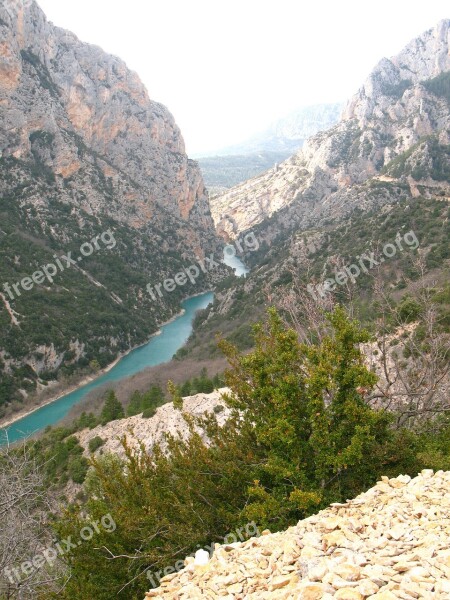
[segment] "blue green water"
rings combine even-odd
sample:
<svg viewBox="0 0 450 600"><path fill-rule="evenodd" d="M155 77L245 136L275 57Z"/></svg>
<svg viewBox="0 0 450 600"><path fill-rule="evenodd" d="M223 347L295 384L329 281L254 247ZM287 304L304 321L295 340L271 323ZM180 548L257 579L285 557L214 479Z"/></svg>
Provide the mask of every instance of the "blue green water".
<svg viewBox="0 0 450 600"><path fill-rule="evenodd" d="M225 254L223 261L229 267L233 268L235 275L239 277L246 276L249 272L249 270L238 256L230 256Z"/></svg>
<svg viewBox="0 0 450 600"><path fill-rule="evenodd" d="M17 421L5 429L0 429L0 446L6 442L5 432L10 443L17 441L40 431L49 425L53 425L65 417L73 406L83 400L89 392L109 382L115 382L135 374L143 370L147 367L154 366L169 361L178 349L185 344L192 330L192 324L196 311L204 308L213 301L213 292L209 292L185 300L182 305L185 312L173 321L161 327L161 334L153 337L148 343L134 350L122 359L109 371L88 384L35 411L31 414Z"/></svg>

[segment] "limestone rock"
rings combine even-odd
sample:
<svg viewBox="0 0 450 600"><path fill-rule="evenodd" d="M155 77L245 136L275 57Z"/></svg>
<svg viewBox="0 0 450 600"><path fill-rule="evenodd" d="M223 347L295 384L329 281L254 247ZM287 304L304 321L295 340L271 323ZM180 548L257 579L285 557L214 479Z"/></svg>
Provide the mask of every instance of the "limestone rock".
<svg viewBox="0 0 450 600"><path fill-rule="evenodd" d="M163 600L189 600L202 597L259 600L409 600L413 598L446 600L449 596L450 554L450 472L435 473L427 469L414 479L404 476L391 480L386 478L369 491L344 504L335 504L281 533L263 535L233 547L224 553L220 545L202 572L186 570L162 580L162 586L148 595ZM416 496L420 496L423 509L419 512L416 507ZM423 549L430 550L423 561L418 552ZM399 535L386 535L390 531L396 531Z"/></svg>
<svg viewBox="0 0 450 600"><path fill-rule="evenodd" d="M72 204L75 200L69 190L77 188L76 198L81 207L89 211L100 209L106 201L95 185L93 169L98 171L112 191L121 195L125 202L109 202L108 213L135 226L144 225L161 206L183 221L195 223L206 231L212 224L207 197L198 165L186 156L184 142L179 129L167 108L151 99L137 74L131 71L123 61L102 51L99 47L83 43L72 33L59 28L50 23L34 0L10 0L0 6L0 24L2 43L0 58L0 155L26 161L37 160L40 165L52 172L60 184L60 195ZM71 186L63 186L64 180L71 181Z"/></svg>
<svg viewBox="0 0 450 600"><path fill-rule="evenodd" d="M363 202L370 206L369 193L361 194L360 187L366 182L381 183L395 183L397 176L394 170L382 175L381 168L406 151L410 151L408 173L418 164L425 165L431 161L430 148L425 144L416 148L417 144L427 136L435 135L443 146L449 143L450 119L446 98L436 94L426 85L427 81L450 70L449 38L450 20L446 19L408 44L404 50L391 59L382 59L358 92L348 103L341 120L337 125L308 139L299 152L279 165L213 198L211 204L214 221L224 237L233 238L241 231L251 229L278 212L277 219L267 223L267 229L258 227L259 234L269 242L282 226L294 229L316 226L320 218L343 215ZM430 181L429 170L420 183L434 191L449 195L448 185ZM400 179L412 196L427 192L419 191L414 180L406 174Z"/></svg>
<svg viewBox="0 0 450 600"><path fill-rule="evenodd" d="M99 425L93 429L84 429L76 434L87 458L91 455L88 448L90 440L98 436L105 440L105 444L100 448L104 452L109 452L124 458L124 450L120 440L126 435L130 447L137 449L141 443L148 452L158 442L164 449L166 433L188 437L189 429L182 412L173 407L173 403L169 402L158 408L154 416L146 419L139 415L113 421L103 426ZM222 406L223 410L216 415L219 425L223 424L231 413L222 399L222 394L229 392L229 388L223 388L208 394L202 393L183 398L183 413L195 416L201 416L206 413L213 414L216 406Z"/></svg>

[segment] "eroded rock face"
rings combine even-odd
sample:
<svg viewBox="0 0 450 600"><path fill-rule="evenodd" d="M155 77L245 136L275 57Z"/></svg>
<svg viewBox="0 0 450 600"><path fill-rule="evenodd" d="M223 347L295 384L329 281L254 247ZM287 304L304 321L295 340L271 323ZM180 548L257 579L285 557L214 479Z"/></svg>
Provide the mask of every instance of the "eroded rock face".
<svg viewBox="0 0 450 600"><path fill-rule="evenodd" d="M51 25L34 0L0 0L0 240L2 259L0 267L0 312L7 317L0 320L0 379L12 380L13 374L25 367L8 392L8 403L16 402L18 406L49 388L39 376L49 370L55 376L65 367L74 372L95 355L104 366L132 348L147 341L158 326L179 312L181 299L210 288L209 273L201 274L199 279L154 300L146 288L162 282L220 248L199 168L186 156L183 139L168 109L151 99L138 76L127 68L123 61L77 39L76 35ZM67 252L78 252L83 243L110 229L116 240L113 254L96 250L95 259L65 270L56 281L34 287L32 293L9 294L2 285L16 283ZM46 308L44 318L35 318L40 301ZM219 268L211 278L221 276Z"/></svg>
<svg viewBox="0 0 450 600"><path fill-rule="evenodd" d="M104 208L111 215L137 227L146 223L160 205L176 217L205 230L213 228L201 175L196 164L187 158L181 133L168 109L151 99L137 74L130 71L122 60L107 54L97 47L80 42L74 34L53 26L33 0L5 0L0 8L0 151L2 156L36 162L53 173L61 187L61 197L76 187L77 198L69 198L91 212ZM124 197L124 205L106 204L88 176L94 162L105 182ZM80 201L80 191L88 197Z"/></svg>
<svg viewBox="0 0 450 600"><path fill-rule="evenodd" d="M75 434L79 438L81 446L85 449L86 456L90 455L88 451L89 441L98 436L105 440L105 444L101 448L102 452L109 452L125 458L125 453L120 440L126 435L130 447L138 449L141 443L149 453L155 444L160 444L165 447L165 434L180 435L186 440L189 436L189 428L182 413L198 417L208 414L216 414L218 423L222 426L231 413L222 398L223 394L229 392L229 388L223 388L208 394L201 393L183 398L183 411L174 408L172 401L157 408L155 416L148 418L143 418L141 414L131 417L110 422L104 426L98 426L91 430L87 429Z"/></svg>
<svg viewBox="0 0 450 600"><path fill-rule="evenodd" d="M263 532L261 537L228 545L217 545L213 557L206 566L198 565L191 559L186 559L186 569L163 578L160 587L149 592L146 597L156 600L194 600L198 598L223 598L229 600L253 599L258 600L398 600L422 599L447 600L450 596L450 472L425 470L414 480L404 474L392 480L385 477L367 492L343 504L336 504L282 532L274 534Z"/></svg>
<svg viewBox="0 0 450 600"><path fill-rule="evenodd" d="M450 117L448 98L427 86L427 82L450 70L450 20L444 20L434 28L413 41L396 58L381 60L358 93L350 100L344 111L342 119L336 126L309 139L298 153L280 165L212 199L211 203L214 222L225 237L235 237L237 233L252 228L286 207L292 207L299 227L308 221L312 211L329 214L334 204L345 203L341 196L348 190L380 175L381 169L391 161L412 148L427 136L435 135L442 147L449 144ZM422 152L418 162L426 163L431 158ZM286 225L292 219L291 215L277 225ZM424 183L431 184L427 172Z"/></svg>

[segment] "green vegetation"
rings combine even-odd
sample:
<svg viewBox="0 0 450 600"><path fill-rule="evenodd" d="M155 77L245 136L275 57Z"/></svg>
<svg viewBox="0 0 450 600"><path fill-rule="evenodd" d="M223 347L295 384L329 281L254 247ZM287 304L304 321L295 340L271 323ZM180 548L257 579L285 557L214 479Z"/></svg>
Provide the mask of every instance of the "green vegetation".
<svg viewBox="0 0 450 600"><path fill-rule="evenodd" d="M136 390L132 395L126 410L127 416L133 416L144 412L144 419L154 415L158 406L159 407L166 402L163 390L159 386L153 385L148 392L142 393Z"/></svg>
<svg viewBox="0 0 450 600"><path fill-rule="evenodd" d="M422 85L430 92L438 96L445 98L450 105L450 72L446 72L442 73L436 77L423 82Z"/></svg>
<svg viewBox="0 0 450 600"><path fill-rule="evenodd" d="M35 442L29 444L31 455L38 462L44 465L44 469L47 485L51 488L60 488L70 481L80 484L84 482L89 466L87 459L83 457L83 449L80 445L78 440L73 434L73 428L59 428L48 432L41 438Z"/></svg>
<svg viewBox="0 0 450 600"><path fill-rule="evenodd" d="M100 422L103 426L112 421L120 419L125 417L123 406L116 397L115 392L111 390L111 391L107 393L105 403L100 416Z"/></svg>
<svg viewBox="0 0 450 600"><path fill-rule="evenodd" d="M213 190L217 188L229 188L254 177L262 173L288 158L292 155L293 151L289 150L283 152L275 152L265 151L251 154L207 157L198 159L199 164L207 187Z"/></svg>
<svg viewBox="0 0 450 600"><path fill-rule="evenodd" d="M217 374L212 378L208 377L206 368L203 368L201 372L200 377L196 377L191 380L187 380L180 386L179 391L182 397L193 395L200 393L210 393L214 391L214 389L218 389L224 385L223 379Z"/></svg>
<svg viewBox="0 0 450 600"><path fill-rule="evenodd" d="M102 532L64 556L72 575L58 597L105 600L117 596L132 600L141 598L150 585L149 577L199 548L221 540L229 533L253 519L259 528L282 529L333 501L343 501L372 486L381 474L391 476L407 472L413 474L424 467L449 468L450 423L447 417L435 421L429 434L424 426L419 432L395 429L390 413L369 408L362 393L374 386L376 378L367 368L359 346L370 339L370 335L338 308L328 315L329 333L318 343L311 345L300 344L296 332L285 327L275 309L270 310L266 322L254 328L254 351L243 356L225 339L220 345L231 365L225 380L233 392L225 400L234 412L222 429L213 417L188 421L192 435L188 440L167 436L168 452L156 447L151 457L144 451L134 451L123 441L126 457L122 462L115 456L105 455L93 460L85 485L86 503L71 506L55 524L56 535L61 539L76 535L84 525L109 513L118 527L111 533ZM206 429L209 440L208 446L197 431L196 424Z"/></svg>
<svg viewBox="0 0 450 600"><path fill-rule="evenodd" d="M97 450L104 445L105 441L100 436L96 436L90 440L88 445L89 449L90 452L93 453Z"/></svg>
<svg viewBox="0 0 450 600"><path fill-rule="evenodd" d="M413 298L409 296L404 296L397 308L397 313L398 317L402 322L406 323L410 323L416 321L420 317L421 311L421 307L419 303Z"/></svg>
<svg viewBox="0 0 450 600"><path fill-rule="evenodd" d="M410 175L417 181L430 178L438 182L447 182L450 177L450 145L442 145L435 136L430 136L420 140L407 151L398 156L383 167L382 173L398 178Z"/></svg>
<svg viewBox="0 0 450 600"><path fill-rule="evenodd" d="M382 89L383 94L391 97L396 99L400 99L403 95L406 90L410 88L413 84L412 80L403 80L396 84L391 84L387 82L383 82Z"/></svg>

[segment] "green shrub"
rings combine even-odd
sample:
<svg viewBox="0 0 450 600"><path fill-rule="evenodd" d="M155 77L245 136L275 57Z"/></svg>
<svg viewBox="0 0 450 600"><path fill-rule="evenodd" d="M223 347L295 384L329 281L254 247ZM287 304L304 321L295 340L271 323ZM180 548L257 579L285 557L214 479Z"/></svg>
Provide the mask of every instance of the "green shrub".
<svg viewBox="0 0 450 600"><path fill-rule="evenodd" d="M81 456L82 457L74 457L69 460L68 470L68 474L74 483L81 484L84 482L89 466L87 459Z"/></svg>
<svg viewBox="0 0 450 600"><path fill-rule="evenodd" d="M117 398L113 389L107 393L106 399L100 416L101 425L105 425L112 421L124 418L124 411L122 405Z"/></svg>
<svg viewBox="0 0 450 600"><path fill-rule="evenodd" d="M401 302L397 309L397 313L400 320L404 323L409 323L413 322L417 320L421 313L421 305L414 299L408 296L407 296Z"/></svg>
<svg viewBox="0 0 450 600"><path fill-rule="evenodd" d="M153 407L154 408L149 408L145 410L142 414L142 418L150 418L154 416L156 414L157 408Z"/></svg>
<svg viewBox="0 0 450 600"><path fill-rule="evenodd" d="M100 436L96 436L90 440L88 445L89 449L90 452L93 453L97 450L102 446L103 446L105 442Z"/></svg>

